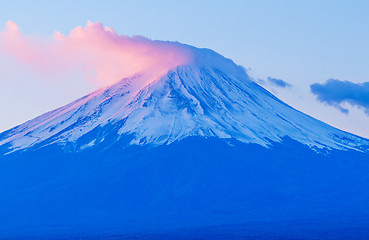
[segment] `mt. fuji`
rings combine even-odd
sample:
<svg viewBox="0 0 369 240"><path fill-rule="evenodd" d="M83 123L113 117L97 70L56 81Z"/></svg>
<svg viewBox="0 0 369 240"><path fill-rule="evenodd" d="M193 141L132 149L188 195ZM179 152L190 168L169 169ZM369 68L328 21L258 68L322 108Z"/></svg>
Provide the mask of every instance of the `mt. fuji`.
<svg viewBox="0 0 369 240"><path fill-rule="evenodd" d="M251 80L243 69L224 57L208 49L196 49L196 59L187 65L178 66L166 72L159 72L154 68L150 68L138 73L115 84L96 91L65 106L40 116L0 135L0 145L8 144L10 152L36 146L40 147L52 144L58 144L62 145L80 143L76 151L97 145L105 140L106 130L102 130L108 125L112 126L118 139L126 135L131 138L128 144L135 144L139 145L150 144L159 145L172 143L191 136L212 137L224 139L235 139L245 143L256 143L267 147L274 142L281 142L283 137L287 136L312 148L345 149L367 150L369 145L368 140L335 129L292 108L281 101ZM101 133L86 142L77 141L93 130Z"/></svg>
<svg viewBox="0 0 369 240"><path fill-rule="evenodd" d="M341 131L290 107L253 81L244 69L226 58L208 49L200 49L183 45L195 55L191 62L163 71L153 66L111 85L98 90L67 105L47 113L0 134L0 237L71 238L112 235L127 239L139 233L146 238L163 238L170 236L187 239L192 237L209 238L243 236L265 237L280 236L289 238L330 237L327 232L348 230L351 239L369 234L369 140ZM285 231L293 226L295 231Z"/></svg>

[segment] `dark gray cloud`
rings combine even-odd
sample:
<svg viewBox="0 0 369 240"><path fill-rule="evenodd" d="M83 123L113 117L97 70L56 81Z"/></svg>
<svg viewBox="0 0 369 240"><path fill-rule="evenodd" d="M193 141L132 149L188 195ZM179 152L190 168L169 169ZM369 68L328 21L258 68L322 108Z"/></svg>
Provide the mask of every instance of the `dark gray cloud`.
<svg viewBox="0 0 369 240"><path fill-rule="evenodd" d="M368 116L369 114L369 82L359 83L355 83L348 81L343 81L335 79L328 79L324 84L317 83L310 85L311 92L316 95L318 100L322 102L326 103L337 108L344 113L349 113L348 109L342 107L342 103L347 103L353 106L356 106L363 109Z"/></svg>
<svg viewBox="0 0 369 240"><path fill-rule="evenodd" d="M292 87L292 85L281 79L269 77L268 76L267 80L270 84L275 86L283 88Z"/></svg>

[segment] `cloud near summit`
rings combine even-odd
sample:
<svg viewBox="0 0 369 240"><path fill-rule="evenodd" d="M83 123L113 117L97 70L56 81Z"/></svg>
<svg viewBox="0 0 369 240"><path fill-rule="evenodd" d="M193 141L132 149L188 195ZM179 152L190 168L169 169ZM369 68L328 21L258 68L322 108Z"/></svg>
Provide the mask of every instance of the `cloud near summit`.
<svg viewBox="0 0 369 240"><path fill-rule="evenodd" d="M66 71L82 71L90 81L100 84L110 84L135 73L147 68L152 68L158 71L166 71L176 66L186 63L191 57L191 52L181 44L173 42L153 41L147 38L140 36L131 37L123 35L119 35L111 28L105 27L100 23L88 22L85 27L79 26L74 28L67 36L59 32L55 32L53 36L46 39L41 37L25 35L20 30L16 23L8 21L5 28L0 34L0 51L7 55L13 57L20 62L33 69L45 74L57 74Z"/></svg>

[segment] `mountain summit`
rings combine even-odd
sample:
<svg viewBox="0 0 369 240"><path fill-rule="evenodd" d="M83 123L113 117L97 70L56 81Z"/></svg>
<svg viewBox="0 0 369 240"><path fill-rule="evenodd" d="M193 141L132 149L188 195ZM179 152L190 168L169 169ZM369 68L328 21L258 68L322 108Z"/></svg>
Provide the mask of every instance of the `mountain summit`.
<svg viewBox="0 0 369 240"><path fill-rule="evenodd" d="M134 144L138 145L149 144L159 145L172 143L192 136L211 137L226 139L235 139L245 143L256 143L267 147L274 142L281 142L284 137L288 137L317 149L325 148L330 149L351 149L362 150L369 145L368 140L341 131L296 110L281 101L251 80L242 67L238 66L228 59L208 49L198 49L188 46L184 46L193 50L193 59L186 65L178 66L166 72L156 69L155 66L124 79L113 85L100 89L65 106L37 117L0 135L0 145L9 145L9 152L28 148L34 146L40 147L52 144L73 144L78 142L77 151L94 146L106 140L105 135L115 135L117 140L123 137L131 138L126 144Z"/></svg>
<svg viewBox="0 0 369 240"><path fill-rule="evenodd" d="M111 85L96 91L65 106L47 113L0 134L0 239L346 239L369 239L369 140L341 131L292 108L252 81L244 69L211 50L184 46L193 52L193 58L185 64L176 66L168 71L153 66Z"/></svg>

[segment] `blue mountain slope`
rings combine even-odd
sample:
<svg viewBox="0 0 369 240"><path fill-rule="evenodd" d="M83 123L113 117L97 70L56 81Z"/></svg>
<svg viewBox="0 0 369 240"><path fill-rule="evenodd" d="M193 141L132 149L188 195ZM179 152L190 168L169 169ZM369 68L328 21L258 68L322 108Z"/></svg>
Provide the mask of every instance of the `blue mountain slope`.
<svg viewBox="0 0 369 240"><path fill-rule="evenodd" d="M325 154L317 153L306 146L286 137L282 143L276 143L269 149L256 144L246 144L235 140L231 142L215 138L208 139L193 137L169 145L156 147L144 146L132 146L122 150L120 141L110 146L107 152L103 146L76 153L67 152L56 146L16 153L3 157L0 162L0 207L0 237L19 236L53 237L68 236L99 236L107 233L116 235L165 233L180 234L184 229L196 237L196 229L201 228L210 235L216 227L236 227L242 236L250 236L264 232L265 236L308 237L317 234L327 234L331 231L338 232L344 228L361 237L369 232L363 231L369 227L369 155L355 151L344 151L334 150ZM290 224L294 225L295 231L281 231ZM282 228L272 228L271 224L279 224ZM362 228L363 232L357 231L358 227ZM255 224L259 230L254 229Z"/></svg>

